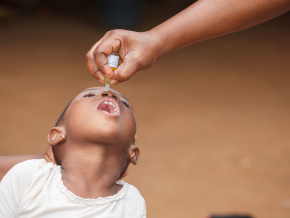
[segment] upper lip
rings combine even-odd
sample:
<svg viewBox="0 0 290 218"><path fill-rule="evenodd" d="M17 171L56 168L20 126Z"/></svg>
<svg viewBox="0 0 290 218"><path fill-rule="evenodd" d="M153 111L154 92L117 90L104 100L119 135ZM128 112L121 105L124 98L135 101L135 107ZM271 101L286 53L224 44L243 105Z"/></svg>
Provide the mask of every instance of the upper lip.
<svg viewBox="0 0 290 218"><path fill-rule="evenodd" d="M120 114L120 106L118 101L111 97L102 97L98 103L97 108L99 110L101 110L113 116L119 116ZM103 110L106 109L108 110Z"/></svg>

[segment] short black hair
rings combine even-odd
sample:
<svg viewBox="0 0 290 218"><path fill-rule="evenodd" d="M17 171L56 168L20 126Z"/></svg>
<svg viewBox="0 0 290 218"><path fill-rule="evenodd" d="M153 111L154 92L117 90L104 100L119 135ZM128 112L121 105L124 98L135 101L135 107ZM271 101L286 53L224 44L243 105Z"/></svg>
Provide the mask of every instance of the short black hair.
<svg viewBox="0 0 290 218"><path fill-rule="evenodd" d="M72 99L67 105L59 117L56 123L55 122L55 127L57 127L61 122L66 112L72 101Z"/></svg>
<svg viewBox="0 0 290 218"><path fill-rule="evenodd" d="M55 127L59 126L61 122L62 121L65 114L72 101L72 99L67 105L59 117L56 123L55 122ZM56 164L61 166L61 163L59 159L56 155L55 148L55 146L52 146L52 149L54 157Z"/></svg>

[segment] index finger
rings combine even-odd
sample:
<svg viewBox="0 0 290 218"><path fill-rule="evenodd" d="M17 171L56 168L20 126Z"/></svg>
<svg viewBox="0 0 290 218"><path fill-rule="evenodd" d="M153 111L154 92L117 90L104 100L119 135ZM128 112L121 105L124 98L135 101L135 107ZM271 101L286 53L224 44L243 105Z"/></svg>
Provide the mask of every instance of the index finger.
<svg viewBox="0 0 290 218"><path fill-rule="evenodd" d="M120 39L117 39L119 38L113 36L113 31L112 31L105 33L105 36L94 45L87 54L87 64L90 71L93 75L98 71L99 71L104 74L107 75L108 78L112 78L113 74L112 68L108 66L108 62L107 57L108 56L113 53L117 53L119 51L121 44Z"/></svg>
<svg viewBox="0 0 290 218"><path fill-rule="evenodd" d="M94 53L93 51L95 61L98 69L103 73L107 75L108 78L112 78L113 74L113 72L108 64L108 59L106 58L110 55L119 51L121 44L120 40L113 38L107 38L109 39L104 40L95 48Z"/></svg>

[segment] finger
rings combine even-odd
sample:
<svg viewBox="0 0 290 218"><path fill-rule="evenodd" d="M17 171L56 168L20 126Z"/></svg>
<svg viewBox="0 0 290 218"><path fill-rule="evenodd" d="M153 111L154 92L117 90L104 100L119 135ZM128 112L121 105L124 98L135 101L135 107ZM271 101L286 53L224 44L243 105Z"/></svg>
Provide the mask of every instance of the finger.
<svg viewBox="0 0 290 218"><path fill-rule="evenodd" d="M104 76L100 76L107 73L109 76L113 75L110 68L106 67L102 67L107 64L107 55L111 54L110 53L110 48L108 47L107 47L106 43L102 46L98 47L102 42L107 40L108 36L110 35L112 31L109 31L96 43L93 45L86 55L87 61L87 66L91 74L96 78L102 80ZM101 65L98 67L96 60L96 59L100 61L99 62L98 64ZM113 51L119 48L114 48L111 52L115 52ZM99 69L100 70L102 74L98 73ZM105 49L108 48L108 50Z"/></svg>
<svg viewBox="0 0 290 218"><path fill-rule="evenodd" d="M92 46L88 53L90 55L93 57L93 53L97 46L105 40L110 33L112 31L107 31L109 32L105 32L107 33L97 42Z"/></svg>
<svg viewBox="0 0 290 218"><path fill-rule="evenodd" d="M110 66L109 68L108 61L107 56L108 56L114 53L117 53L119 49L121 44L119 40L115 39L109 39L104 41L98 45L94 51L94 57L96 65L98 69L99 70L109 78L112 78L113 76L113 72L111 68Z"/></svg>
<svg viewBox="0 0 290 218"><path fill-rule="evenodd" d="M107 32L101 40L99 40L99 42L94 45L94 51L97 50L102 53L108 56L113 53L118 53L120 49L121 45L121 40L120 34L121 36L120 31L116 30L112 30L112 31Z"/></svg>
<svg viewBox="0 0 290 218"><path fill-rule="evenodd" d="M87 58L87 67L89 68L89 72L90 71L92 76L97 79L101 82L104 83L105 79L105 77L103 73L98 69L96 64L94 60L95 59Z"/></svg>
<svg viewBox="0 0 290 218"><path fill-rule="evenodd" d="M129 79L139 70L140 70L140 63L139 65L136 61L130 60L129 56L128 58L126 57L124 61L114 72L114 79L118 81L119 82L123 82Z"/></svg>
<svg viewBox="0 0 290 218"><path fill-rule="evenodd" d="M97 78L101 83L105 83L105 78L104 74L103 74L99 71L97 71L96 74L97 75L93 77Z"/></svg>
<svg viewBox="0 0 290 218"><path fill-rule="evenodd" d="M111 81L112 86L113 85L116 85L120 82L115 79L114 79L112 80Z"/></svg>
<svg viewBox="0 0 290 218"><path fill-rule="evenodd" d="M53 147L49 146L46 151L45 156L44 154L44 159L48 162L53 162L51 163L56 164L54 157L54 152L53 154L52 148Z"/></svg>
<svg viewBox="0 0 290 218"><path fill-rule="evenodd" d="M102 42L103 38L98 41L98 42L93 45L86 55L87 61L87 66L89 70L92 75L93 76L98 79L100 78L100 74L98 72L98 67L97 67L94 55L94 51L98 45Z"/></svg>
<svg viewBox="0 0 290 218"><path fill-rule="evenodd" d="M95 61L94 56L89 53L88 52L86 56L87 60L87 66L89 70L92 75L93 76L98 79L97 74L98 70L99 71Z"/></svg>
<svg viewBox="0 0 290 218"><path fill-rule="evenodd" d="M90 57L91 56L87 56L87 66L89 70L93 77L94 77L102 82L104 82L104 76L103 72L100 71L97 66L96 61L95 59ZM111 68L107 63L104 67L103 65L103 71L107 72L108 78L111 78L113 76L113 72Z"/></svg>

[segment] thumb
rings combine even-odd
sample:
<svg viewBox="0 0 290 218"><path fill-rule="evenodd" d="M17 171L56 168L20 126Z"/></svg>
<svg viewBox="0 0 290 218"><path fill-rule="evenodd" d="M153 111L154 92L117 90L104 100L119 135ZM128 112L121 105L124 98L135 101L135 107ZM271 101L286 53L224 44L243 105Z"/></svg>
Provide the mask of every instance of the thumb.
<svg viewBox="0 0 290 218"><path fill-rule="evenodd" d="M140 65L134 61L127 61L125 60L114 72L114 76L113 78L119 82L123 82L129 79L139 70L140 70Z"/></svg>

